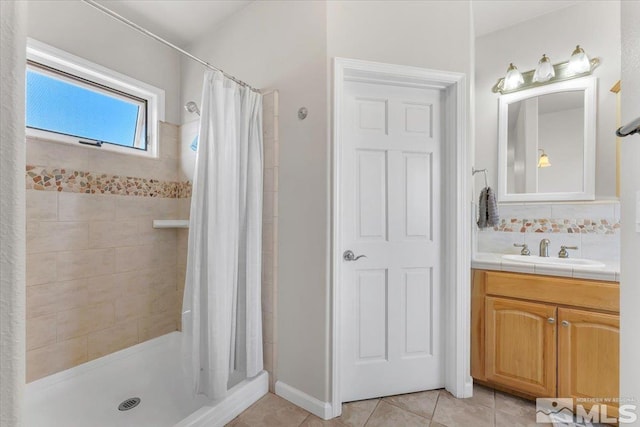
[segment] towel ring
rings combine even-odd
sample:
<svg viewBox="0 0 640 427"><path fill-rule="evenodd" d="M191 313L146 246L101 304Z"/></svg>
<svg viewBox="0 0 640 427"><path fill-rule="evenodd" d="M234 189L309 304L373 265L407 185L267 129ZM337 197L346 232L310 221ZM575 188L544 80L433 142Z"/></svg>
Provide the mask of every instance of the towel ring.
<svg viewBox="0 0 640 427"><path fill-rule="evenodd" d="M487 169L478 169L472 168L472 175L474 175L477 173L482 173L484 174L485 188L488 187L487 173Z"/></svg>

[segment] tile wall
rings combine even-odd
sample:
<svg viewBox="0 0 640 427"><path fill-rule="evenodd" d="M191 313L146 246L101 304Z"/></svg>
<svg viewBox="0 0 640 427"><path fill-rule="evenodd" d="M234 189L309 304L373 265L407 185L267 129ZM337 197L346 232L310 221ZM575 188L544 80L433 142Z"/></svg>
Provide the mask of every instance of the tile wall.
<svg viewBox="0 0 640 427"><path fill-rule="evenodd" d="M77 365L177 329L181 297L178 282L177 231L152 229L152 219L175 219L179 213L182 193L177 191L178 133L178 127L163 122L160 127L160 159L149 159L100 151L91 147L81 147L38 140L27 139L27 290L27 378L28 382ZM96 184L100 177L111 177ZM121 185L113 185L113 176Z"/></svg>
<svg viewBox="0 0 640 427"><path fill-rule="evenodd" d="M512 253L519 253L520 248L512 247L514 243L527 243L533 255L537 255L540 240L546 238L550 240L550 254L556 257L561 245L578 246L577 250L570 250L570 257L607 261L620 261L620 210L618 201L603 201L601 202L567 203L545 203L501 204L499 208L501 222L498 227L476 230L477 252Z"/></svg>

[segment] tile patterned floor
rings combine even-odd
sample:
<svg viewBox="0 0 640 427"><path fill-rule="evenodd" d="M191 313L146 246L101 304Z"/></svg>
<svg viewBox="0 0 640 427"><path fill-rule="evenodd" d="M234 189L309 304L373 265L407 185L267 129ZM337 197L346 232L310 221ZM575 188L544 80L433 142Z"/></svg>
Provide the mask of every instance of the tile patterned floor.
<svg viewBox="0 0 640 427"><path fill-rule="evenodd" d="M233 427L415 427L537 427L542 425L535 422L535 404L531 402L487 388L475 385L474 396L469 399L457 399L443 389L388 397L344 404L342 416L333 420L325 421L273 394L269 393L226 426Z"/></svg>

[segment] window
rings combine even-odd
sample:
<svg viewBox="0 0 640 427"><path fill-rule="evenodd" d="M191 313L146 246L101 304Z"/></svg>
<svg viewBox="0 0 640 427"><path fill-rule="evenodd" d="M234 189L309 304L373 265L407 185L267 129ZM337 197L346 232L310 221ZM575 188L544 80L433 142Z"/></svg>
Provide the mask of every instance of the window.
<svg viewBox="0 0 640 427"><path fill-rule="evenodd" d="M91 145L103 150L154 157L158 157L157 128L158 121L164 119L164 91L33 40L29 40L27 53L26 100L26 123L28 136L66 143Z"/></svg>

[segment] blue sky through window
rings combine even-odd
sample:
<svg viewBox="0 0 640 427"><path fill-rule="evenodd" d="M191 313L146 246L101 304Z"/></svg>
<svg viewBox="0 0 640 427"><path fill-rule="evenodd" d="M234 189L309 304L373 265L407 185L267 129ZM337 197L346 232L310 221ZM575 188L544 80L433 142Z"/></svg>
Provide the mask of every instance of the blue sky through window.
<svg viewBox="0 0 640 427"><path fill-rule="evenodd" d="M89 139L107 142L128 147L134 147L139 106L126 101L30 70L28 69L26 87L26 126L34 128Z"/></svg>

